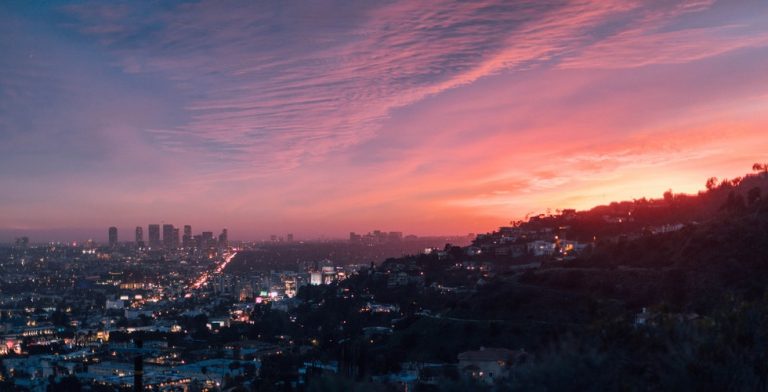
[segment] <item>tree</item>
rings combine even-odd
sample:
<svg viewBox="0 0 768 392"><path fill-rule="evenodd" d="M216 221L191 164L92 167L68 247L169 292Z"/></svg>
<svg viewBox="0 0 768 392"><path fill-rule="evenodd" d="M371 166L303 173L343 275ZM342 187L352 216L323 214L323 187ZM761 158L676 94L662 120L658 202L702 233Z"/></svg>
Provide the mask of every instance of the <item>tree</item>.
<svg viewBox="0 0 768 392"><path fill-rule="evenodd" d="M710 191L716 188L717 187L718 179L717 177L711 177L707 180L706 185L706 189Z"/></svg>
<svg viewBox="0 0 768 392"><path fill-rule="evenodd" d="M753 170L754 171L759 172L761 171L765 173L768 173L768 163L754 163L752 168Z"/></svg>
<svg viewBox="0 0 768 392"><path fill-rule="evenodd" d="M665 201L669 204L671 204L672 203L674 199L674 195L672 190L670 189L665 192L664 191L663 197Z"/></svg>
<svg viewBox="0 0 768 392"><path fill-rule="evenodd" d="M243 374L248 378L253 378L256 374L256 368L254 364L252 363L246 363L242 365L243 370Z"/></svg>
<svg viewBox="0 0 768 392"><path fill-rule="evenodd" d="M725 210L731 212L742 212L746 208L746 204L742 195L737 193L731 190L726 201L721 207L721 210Z"/></svg>
<svg viewBox="0 0 768 392"><path fill-rule="evenodd" d="M51 322L56 326L67 326L69 323L69 318L67 314L61 310L58 309L52 313L51 318Z"/></svg>
<svg viewBox="0 0 768 392"><path fill-rule="evenodd" d="M49 381L49 385L47 387L47 391L52 392L78 392L82 390L82 386L78 378L74 376L70 376L63 378L58 382L55 381L55 378L51 377Z"/></svg>
<svg viewBox="0 0 768 392"><path fill-rule="evenodd" d="M747 201L749 205L753 204L757 201L761 199L761 188L757 187L753 187L748 191L747 196Z"/></svg>

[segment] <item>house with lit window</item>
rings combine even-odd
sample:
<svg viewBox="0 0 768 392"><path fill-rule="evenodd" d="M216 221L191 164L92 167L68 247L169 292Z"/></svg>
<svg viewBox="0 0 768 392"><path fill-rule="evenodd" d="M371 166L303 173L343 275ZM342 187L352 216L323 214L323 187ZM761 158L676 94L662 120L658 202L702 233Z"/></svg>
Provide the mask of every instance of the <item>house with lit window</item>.
<svg viewBox="0 0 768 392"><path fill-rule="evenodd" d="M525 361L527 357L527 353L523 350L512 350L504 348L490 348L480 347L479 350L463 352L458 355L458 368L463 377L464 377L488 384L492 384L497 380L506 379L510 377L515 366Z"/></svg>

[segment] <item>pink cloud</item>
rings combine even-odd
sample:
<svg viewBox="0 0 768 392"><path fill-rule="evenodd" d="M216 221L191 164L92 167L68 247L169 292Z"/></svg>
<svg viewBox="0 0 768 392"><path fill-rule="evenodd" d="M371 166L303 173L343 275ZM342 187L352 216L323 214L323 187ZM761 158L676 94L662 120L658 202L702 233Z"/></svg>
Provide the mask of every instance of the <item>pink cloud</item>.
<svg viewBox="0 0 768 392"><path fill-rule="evenodd" d="M200 96L186 106L191 120L178 128L186 133L168 132L157 141L173 151L207 152L210 145L228 149L230 158L234 163L258 159L240 167L241 176L263 171L283 170L324 159L330 153L348 148L372 137L392 110L510 68L524 67L527 63L545 61L575 42L588 29L613 14L630 10L637 5L621 2L570 3L560 8L536 4L444 3L429 7L403 2L361 10L356 15L359 19L341 31L321 29L307 37L300 26L291 23L302 21L299 10L288 10L289 18L283 18L256 5L233 7L201 1L149 19L163 27L149 41L138 45L119 45L134 32L123 33L120 28L99 28L127 24L122 14L102 15L94 22L91 10L80 15L93 24L83 29L86 34L106 35L125 71L163 74L175 81L181 89ZM267 29L275 24L293 31L283 35L269 35ZM324 25L321 18L310 23Z"/></svg>
<svg viewBox="0 0 768 392"><path fill-rule="evenodd" d="M429 7L409 2L397 2L375 7L352 7L348 24L337 28L337 15L322 6L309 11L288 7L279 14L256 4L202 2L189 4L149 18L151 39L140 44L120 45L136 31L123 31L131 26L128 12L100 12L97 7L69 7L86 21L85 33L107 37L118 59L127 72L159 73L175 81L181 89L196 97L186 106L190 121L169 132L154 132L158 142L171 151L223 156L231 161L230 175L242 178L294 169L368 140L381 130L381 123L396 109L501 72L526 69L562 58L561 67L620 67L693 61L742 47L763 45L766 35L746 37L747 31L730 25L662 31L665 26L683 16L704 12L713 6L711 1L689 1L665 4L617 1L572 1L559 6L544 6L537 2L509 4L488 2L466 3L445 2ZM631 20L631 24L604 38L596 31L614 18ZM272 27L286 33L271 33Z"/></svg>
<svg viewBox="0 0 768 392"><path fill-rule="evenodd" d="M436 2L428 7L415 2L359 3L336 7L325 4L278 4L205 1L157 7L132 2L113 10L98 3L65 8L80 21L62 26L80 31L83 47L96 47L113 68L79 71L79 77L49 84L65 91L99 92L98 99L73 100L66 112L78 113L93 108L99 122L90 136L115 152L103 161L118 166L141 161L143 170L111 182L96 195L73 189L64 192L70 209L53 204L43 210L51 221L65 222L89 212L146 221L158 215L177 221L193 215L197 222L228 221L234 232L246 232L256 225L286 229L293 224L341 233L375 223L424 232L481 231L536 209L583 206L623 197L654 196L671 186L694 191L708 175L729 176L748 170L748 162L768 149L759 131L765 124L766 29L759 24L761 5L725 12L723 5L710 2L568 1L555 5L538 2ZM4 77L1 104L22 99L45 62L29 61L34 67L16 67L19 78ZM91 75L108 75L111 71L147 90L154 82L168 84L159 92L127 94L125 85L102 83L98 89ZM22 216L37 204L24 209L0 208L0 213L21 224L46 220ZM19 123L0 116L4 129L22 129ZM115 202L128 206L123 213L109 210ZM25 143L37 140L32 136L18 136ZM96 187L96 180L77 183Z"/></svg>
<svg viewBox="0 0 768 392"><path fill-rule="evenodd" d="M575 57L567 59L560 65L564 68L625 68L638 67L656 64L671 64L686 63L718 55L742 48L768 46L768 32L753 32L743 26L719 26L717 27L697 28L675 31L656 32L650 33L640 30L626 31L593 45Z"/></svg>

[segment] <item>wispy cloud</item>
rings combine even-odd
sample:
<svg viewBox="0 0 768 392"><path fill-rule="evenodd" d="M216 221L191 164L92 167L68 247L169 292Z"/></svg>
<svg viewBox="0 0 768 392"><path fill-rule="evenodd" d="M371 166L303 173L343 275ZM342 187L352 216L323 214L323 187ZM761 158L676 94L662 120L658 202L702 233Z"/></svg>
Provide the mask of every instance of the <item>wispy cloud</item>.
<svg viewBox="0 0 768 392"><path fill-rule="evenodd" d="M630 68L658 64L675 64L686 63L718 55L742 48L768 46L768 32L753 31L754 26L736 25L694 28L682 30L650 32L640 29L625 31L591 46L575 57L565 59L560 65L564 68Z"/></svg>
<svg viewBox="0 0 768 392"><path fill-rule="evenodd" d="M754 3L751 15L746 13L736 21L724 20L713 20L707 12L717 7L714 0L692 0L675 3L670 2L664 6L654 5L640 9L629 19L623 27L596 38L593 43L581 50L565 57L559 65L564 68L630 68L658 64L681 64L723 54L735 50L748 47L759 47L768 45L768 35L763 27L763 21L768 14L768 7ZM718 13L739 12L739 7L723 1L714 12Z"/></svg>
<svg viewBox="0 0 768 392"><path fill-rule="evenodd" d="M216 212L242 222L256 216L278 222L322 219L349 225L362 219L407 222L425 229L487 224L495 207L499 216L573 200L586 203L638 189L641 180L657 188L652 173L674 167L682 173L700 173L693 163L725 162L735 168L734 147L748 160L764 145L756 141L756 124L763 124L767 33L764 23L768 6L763 2L579 0L446 2L350 2L274 3L205 0L189 2L79 2L47 10L0 4L0 44L0 86L1 178L18 186L2 196L9 207L0 206L0 214L26 227L33 210L67 221L94 204L109 212L112 200L132 206L124 213L214 215L206 205L220 199ZM57 187L66 188L64 202L46 204L42 195ZM725 139L727 126L736 130Z"/></svg>
<svg viewBox="0 0 768 392"><path fill-rule="evenodd" d="M339 25L337 16L327 9L313 15L299 6L266 7L257 3L202 2L177 7L139 21L125 10L103 12L94 4L67 8L81 17L83 34L95 35L112 50L126 72L163 74L192 98L186 107L191 120L166 133L155 131L158 142L175 151L186 149L198 153L228 154L228 160L244 163L244 169L253 171L291 168L370 138L379 129L381 121L394 109L507 69L544 62L578 42L579 38L610 15L630 10L636 6L622 2L565 3L555 6L537 2L499 3L436 3L428 7L407 1L350 10L354 17Z"/></svg>
<svg viewBox="0 0 768 392"><path fill-rule="evenodd" d="M200 1L146 12L143 5L115 7L92 3L66 8L80 18L80 32L97 37L112 50L124 71L132 73L158 73L173 81L190 97L188 122L166 132L152 132L169 150L211 154L232 161L235 175L252 174L294 168L357 144L375 134L392 110L496 73L555 63L562 67L633 67L650 64L687 62L742 47L766 44L768 34L750 35L749 26L718 25L667 30L668 24L682 17L709 9L712 1L693 1L654 3L618 1L568 1L553 5L536 2L437 2L428 7L414 2L344 6L281 4Z"/></svg>

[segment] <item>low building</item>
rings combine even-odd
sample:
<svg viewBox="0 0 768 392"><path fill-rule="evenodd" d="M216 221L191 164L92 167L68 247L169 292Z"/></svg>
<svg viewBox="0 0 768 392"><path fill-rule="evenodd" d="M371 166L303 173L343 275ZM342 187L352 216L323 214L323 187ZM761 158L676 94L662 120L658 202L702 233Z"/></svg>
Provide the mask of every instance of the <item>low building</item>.
<svg viewBox="0 0 768 392"><path fill-rule="evenodd" d="M518 364L524 361L527 356L524 350L511 350L504 348L487 348L481 347L479 350L463 352L458 355L458 359L459 363L458 368L464 377L473 379L483 383L492 384L497 380L506 379L511 376L513 368Z"/></svg>
<svg viewBox="0 0 768 392"><path fill-rule="evenodd" d="M541 256L550 256L555 253L556 245L555 243L541 240L537 240L528 243L527 248L528 252L534 256L540 257Z"/></svg>

